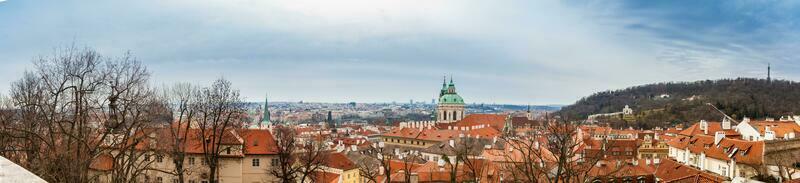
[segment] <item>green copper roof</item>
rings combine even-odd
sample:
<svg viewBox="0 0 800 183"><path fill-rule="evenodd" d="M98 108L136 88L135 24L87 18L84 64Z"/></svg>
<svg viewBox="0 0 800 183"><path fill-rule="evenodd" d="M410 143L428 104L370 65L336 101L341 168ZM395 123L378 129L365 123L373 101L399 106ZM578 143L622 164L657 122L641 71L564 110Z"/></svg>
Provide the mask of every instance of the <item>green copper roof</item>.
<svg viewBox="0 0 800 183"><path fill-rule="evenodd" d="M461 97L457 94L451 93L447 93L449 94L445 94L439 98L439 103L442 104L464 104L462 97Z"/></svg>
<svg viewBox="0 0 800 183"><path fill-rule="evenodd" d="M444 82L443 80L443 86L442 90L440 94L440 97L438 102L441 104L464 104L463 98L459 96L456 92L454 83L452 78L452 76L449 84L446 83L446 79Z"/></svg>

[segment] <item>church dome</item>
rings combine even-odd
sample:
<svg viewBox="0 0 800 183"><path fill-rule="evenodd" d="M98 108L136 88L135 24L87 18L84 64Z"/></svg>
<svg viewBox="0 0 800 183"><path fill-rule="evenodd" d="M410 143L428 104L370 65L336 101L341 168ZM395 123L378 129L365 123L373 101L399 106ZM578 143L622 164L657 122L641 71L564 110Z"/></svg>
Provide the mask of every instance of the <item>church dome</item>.
<svg viewBox="0 0 800 183"><path fill-rule="evenodd" d="M442 104L464 104L464 102L461 96L457 95L459 94L448 93L443 95L439 98L439 103Z"/></svg>

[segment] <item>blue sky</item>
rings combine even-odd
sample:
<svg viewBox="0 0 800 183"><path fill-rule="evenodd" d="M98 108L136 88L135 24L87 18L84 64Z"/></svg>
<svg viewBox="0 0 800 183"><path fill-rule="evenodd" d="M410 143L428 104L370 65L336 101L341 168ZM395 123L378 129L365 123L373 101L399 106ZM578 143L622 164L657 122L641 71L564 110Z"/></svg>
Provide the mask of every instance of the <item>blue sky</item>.
<svg viewBox="0 0 800 183"><path fill-rule="evenodd" d="M10 83L32 68L31 59L72 43L93 47L106 56L120 55L129 50L153 72L152 83L159 85L183 81L206 84L221 76L231 80L250 101L261 101L265 92L275 101L362 102L429 101L437 95L443 75L453 76L460 93L468 103L567 104L594 92L656 82L745 77L765 77L767 62L772 64L774 78L800 80L800 53L800 4L796 1L617 1L576 0L506 1L458 0L427 1L351 0L323 1L299 0L228 0L203 1L187 0L87 1L68 0L54 1L0 0L0 93L7 93Z"/></svg>

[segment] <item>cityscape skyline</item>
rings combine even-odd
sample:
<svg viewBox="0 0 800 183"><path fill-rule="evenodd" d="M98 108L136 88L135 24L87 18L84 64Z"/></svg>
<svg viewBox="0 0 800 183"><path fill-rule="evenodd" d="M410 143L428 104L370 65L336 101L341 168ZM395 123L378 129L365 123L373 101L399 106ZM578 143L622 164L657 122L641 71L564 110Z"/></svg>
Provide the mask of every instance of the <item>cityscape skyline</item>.
<svg viewBox="0 0 800 183"><path fill-rule="evenodd" d="M651 83L745 77L766 78L766 66L772 64L773 79L800 80L797 51L800 40L798 17L799 2L778 2L712 1L688 8L680 2L604 1L517 1L495 2L467 1L407 2L347 0L326 3L307 1L244 1L237 3L182 1L77 2L67 1L11 1L0 1L0 26L14 28L0 29L0 56L0 93L8 94L10 83L24 72L33 68L32 59L50 54L53 50L71 45L92 47L108 57L129 51L146 65L152 73L151 80L156 85L180 82L207 84L220 76L230 80L249 101L262 101L264 92L269 92L275 101L354 102L430 101L443 74L454 77L467 103L501 103L524 105L570 104L593 93Z"/></svg>

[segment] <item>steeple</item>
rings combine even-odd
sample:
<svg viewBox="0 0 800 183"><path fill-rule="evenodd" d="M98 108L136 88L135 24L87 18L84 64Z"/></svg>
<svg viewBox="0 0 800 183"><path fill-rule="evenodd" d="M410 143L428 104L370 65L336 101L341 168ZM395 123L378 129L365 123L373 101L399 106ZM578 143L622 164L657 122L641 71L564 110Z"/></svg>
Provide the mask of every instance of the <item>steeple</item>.
<svg viewBox="0 0 800 183"><path fill-rule="evenodd" d="M328 128L330 128L333 135L337 133L336 124L333 120L332 115L332 111L328 111L328 113L326 121L328 125Z"/></svg>
<svg viewBox="0 0 800 183"><path fill-rule="evenodd" d="M528 103L527 108L526 117L528 120L532 120L532 118L533 120L530 106Z"/></svg>
<svg viewBox="0 0 800 183"><path fill-rule="evenodd" d="M271 126L270 113L268 106L268 98L266 93L265 96L265 101L263 109L263 117L261 122L261 126L263 127L267 126Z"/></svg>
<svg viewBox="0 0 800 183"><path fill-rule="evenodd" d="M442 88L440 92L440 96L439 97L443 96L446 92L447 91L447 87L446 76L443 76L443 79Z"/></svg>
<svg viewBox="0 0 800 183"><path fill-rule="evenodd" d="M455 88L453 80L453 77L451 76L449 85L448 85L447 89L446 94L456 94Z"/></svg>

